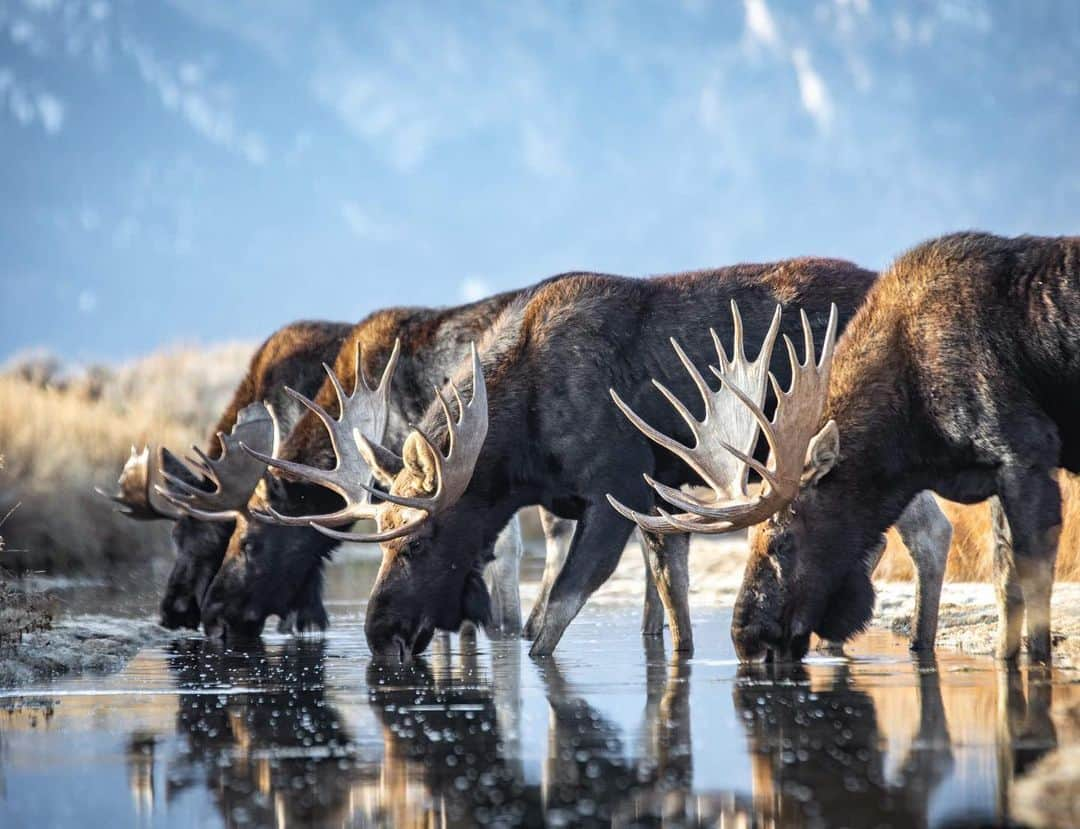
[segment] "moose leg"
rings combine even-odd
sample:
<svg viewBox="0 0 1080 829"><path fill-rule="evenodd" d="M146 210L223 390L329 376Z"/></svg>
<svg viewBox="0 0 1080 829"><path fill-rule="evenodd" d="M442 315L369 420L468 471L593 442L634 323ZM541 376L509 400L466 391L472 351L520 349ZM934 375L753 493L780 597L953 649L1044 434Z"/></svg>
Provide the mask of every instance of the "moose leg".
<svg viewBox="0 0 1080 829"><path fill-rule="evenodd" d="M997 638L995 653L998 658L1009 661L1015 660L1020 650L1024 615L1024 599L1014 562L1012 536L1003 505L999 497L995 496L990 499L993 548L993 579L999 614Z"/></svg>
<svg viewBox="0 0 1080 829"><path fill-rule="evenodd" d="M999 494L1012 539L1012 560L1021 589L1025 614L1029 657L1032 662L1049 663L1051 659L1050 606L1055 563L1061 526L1061 498L1058 484L1047 467L1006 467L999 472Z"/></svg>
<svg viewBox="0 0 1080 829"><path fill-rule="evenodd" d="M644 598L642 621L642 635L648 637L657 637L662 636L664 623L664 606L657 588L654 575L649 543L645 539L643 534L639 529L638 536L645 565L645 575Z"/></svg>
<svg viewBox="0 0 1080 829"><path fill-rule="evenodd" d="M940 599L947 558L951 544L953 527L930 492L925 491L915 496L897 521L896 527L913 561L917 576L914 618L910 648L916 651L930 651L934 649L938 622Z"/></svg>
<svg viewBox="0 0 1080 829"><path fill-rule="evenodd" d="M517 634L521 629L521 612L519 590L522 544L519 517L515 515L497 538L494 548L494 559L488 564L485 574L491 598L491 619L487 629L489 634Z"/></svg>
<svg viewBox="0 0 1080 829"><path fill-rule="evenodd" d="M563 565L575 527L575 521L560 518L540 507L539 513L545 540L546 555L540 590L522 632L523 638L533 640L539 631L551 589Z"/></svg>
<svg viewBox="0 0 1080 829"><path fill-rule="evenodd" d="M295 628L298 633L325 631L329 625L328 616L323 599L324 575L322 565L312 569L296 607L296 615Z"/></svg>
<svg viewBox="0 0 1080 829"><path fill-rule="evenodd" d="M633 526L612 510L607 503L588 505L576 527L564 564L552 586L540 628L530 650L530 656L546 656L553 652L566 628L580 610L589 596L605 582L615 570Z"/></svg>
<svg viewBox="0 0 1080 829"><path fill-rule="evenodd" d="M662 535L641 531L640 535L655 582L655 587L666 610L672 635L672 646L674 651L688 654L693 652L693 636L688 602L689 579L688 564L689 534Z"/></svg>

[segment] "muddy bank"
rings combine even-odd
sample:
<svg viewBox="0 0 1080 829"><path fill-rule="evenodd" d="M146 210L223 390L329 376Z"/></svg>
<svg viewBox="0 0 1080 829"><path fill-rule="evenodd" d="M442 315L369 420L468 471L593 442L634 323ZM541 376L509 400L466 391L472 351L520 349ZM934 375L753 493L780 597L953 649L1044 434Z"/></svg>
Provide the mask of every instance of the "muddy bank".
<svg viewBox="0 0 1080 829"><path fill-rule="evenodd" d="M951 582L943 587L937 647L972 654L991 654L994 648L998 613L991 584ZM693 538L691 550L691 599L694 605L716 607L733 605L739 588L747 555L745 536L713 539ZM1060 582L1055 585L1052 609L1056 664L1063 667L1080 667L1080 582ZM890 630L905 637L909 634L915 595L915 583L877 581L878 592L873 626ZM615 574L592 600L601 602L640 601L644 582L644 564L635 541L628 546ZM525 588L522 595L531 598L532 594Z"/></svg>
<svg viewBox="0 0 1080 829"><path fill-rule="evenodd" d="M82 604L81 609L96 611L61 616L50 630L26 634L19 648L0 651L0 686L8 687L63 674L110 672L118 670L142 648L159 644L176 636L152 621L150 600L128 620L102 614L116 598L105 597L96 603ZM972 654L988 654L993 652L997 619L993 590L989 584L948 583L944 588L937 647ZM745 535L722 538L694 539L691 554L691 602L702 610L732 606L740 584L746 557ZM1055 589L1053 608L1057 666L1080 667L1080 583L1059 583ZM625 614L640 614L645 568L637 543L630 543L613 577L595 595L590 604L623 606ZM874 626L907 636L914 600L914 584L879 582ZM330 594L341 593L355 603L366 596L373 571L354 578L343 578L357 568L339 559L328 578L337 586ZM524 569L527 574L521 588L523 608L527 611L538 594L539 563L533 558ZM340 613L341 609L333 600L330 608L332 616ZM72 587L71 594L85 595L87 589Z"/></svg>
<svg viewBox="0 0 1080 829"><path fill-rule="evenodd" d="M14 687L45 679L84 673L110 673L119 670L144 647L162 644L177 635L148 620L119 619L101 615L82 615L68 618L55 623L51 629L24 634L20 644L0 650L0 687Z"/></svg>
<svg viewBox="0 0 1080 829"><path fill-rule="evenodd" d="M988 584L951 583L944 586L939 618L938 647L974 654L988 654L994 651L998 615L992 586ZM1054 639L1055 664L1060 667L1080 667L1080 582L1055 584L1052 606L1052 632ZM914 605L914 585L906 583L879 583L874 623L905 636L909 634L912 609Z"/></svg>

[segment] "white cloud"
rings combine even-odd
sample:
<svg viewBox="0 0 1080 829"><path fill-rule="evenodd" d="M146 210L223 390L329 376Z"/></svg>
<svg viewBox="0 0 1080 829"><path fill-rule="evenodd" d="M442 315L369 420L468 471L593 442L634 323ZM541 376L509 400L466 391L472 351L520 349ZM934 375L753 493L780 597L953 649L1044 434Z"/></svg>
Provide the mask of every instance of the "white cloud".
<svg viewBox="0 0 1080 829"><path fill-rule="evenodd" d="M355 69L325 73L314 82L315 93L322 101L330 106L351 132L384 147L395 167L406 172L416 169L426 159L434 139L435 128L425 107L415 100L416 96L394 88L392 84L378 75Z"/></svg>
<svg viewBox="0 0 1080 829"><path fill-rule="evenodd" d="M30 97L25 90L16 85L11 85L9 92L9 105L11 113L20 124L25 126L32 122L35 116L36 109Z"/></svg>
<svg viewBox="0 0 1080 829"><path fill-rule="evenodd" d="M80 313L87 314L93 313L97 307L98 301L95 293L89 290L84 290L79 293L77 300L77 306Z"/></svg>
<svg viewBox="0 0 1080 829"><path fill-rule="evenodd" d="M467 302L471 302L479 300L491 295L493 290L487 281L478 277L468 277L461 283L460 292L462 299Z"/></svg>
<svg viewBox="0 0 1080 829"><path fill-rule="evenodd" d="M536 175L548 178L561 177L570 174L570 166L563 153L560 142L548 132L531 123L525 123L522 128L522 147L523 159L527 168Z"/></svg>
<svg viewBox="0 0 1080 829"><path fill-rule="evenodd" d="M797 48L792 51L791 57L796 73L802 105L822 130L828 130L832 123L833 109L827 87L821 77L813 67L808 51L802 48Z"/></svg>
<svg viewBox="0 0 1080 829"><path fill-rule="evenodd" d="M5 108L21 126L29 126L38 121L48 135L53 135L61 130L65 118L66 106L60 98L50 92L44 91L33 92L17 79L13 71L7 68L0 68L0 116Z"/></svg>
<svg viewBox="0 0 1080 829"><path fill-rule="evenodd" d="M254 166L267 162L268 154L264 140L257 132L244 130L237 125L228 104L230 91L219 85L211 85L204 67L188 61L175 71L156 58L150 49L130 40L126 45L127 50L133 57L144 81L157 92L165 108L179 114L197 132L211 142L239 155Z"/></svg>
<svg viewBox="0 0 1080 829"><path fill-rule="evenodd" d="M60 99L49 93L40 93L37 97L37 108L39 117L46 132L50 134L57 134L61 129L65 120L66 108Z"/></svg>
<svg viewBox="0 0 1080 829"><path fill-rule="evenodd" d="M779 43L779 38L774 20L765 0L744 0L744 6L747 31L752 40L767 46L774 47Z"/></svg>
<svg viewBox="0 0 1080 829"><path fill-rule="evenodd" d="M702 126L708 130L714 131L722 125L722 108L719 93L713 84L704 86L700 94L698 109L698 119Z"/></svg>
<svg viewBox="0 0 1080 829"><path fill-rule="evenodd" d="M356 202L346 200L341 203L341 215L353 234L362 239L379 242L391 241L400 237L400 231L394 224L374 217Z"/></svg>

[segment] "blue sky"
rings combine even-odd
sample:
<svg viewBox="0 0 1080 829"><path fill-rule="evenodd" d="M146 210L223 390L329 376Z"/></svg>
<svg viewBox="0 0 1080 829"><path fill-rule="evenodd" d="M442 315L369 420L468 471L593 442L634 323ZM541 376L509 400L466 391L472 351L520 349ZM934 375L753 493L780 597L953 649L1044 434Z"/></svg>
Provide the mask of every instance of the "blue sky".
<svg viewBox="0 0 1080 829"><path fill-rule="evenodd" d="M1041 2L888 3L872 0L537 3L264 3L259 0L146 2L107 0L0 0L0 360L27 348L48 348L74 360L120 359L173 343L260 338L292 318L356 319L378 307L402 304L450 304L575 268L644 274L806 254L838 255L878 268L921 238L971 226L1009 233L1080 233L1080 4Z"/></svg>

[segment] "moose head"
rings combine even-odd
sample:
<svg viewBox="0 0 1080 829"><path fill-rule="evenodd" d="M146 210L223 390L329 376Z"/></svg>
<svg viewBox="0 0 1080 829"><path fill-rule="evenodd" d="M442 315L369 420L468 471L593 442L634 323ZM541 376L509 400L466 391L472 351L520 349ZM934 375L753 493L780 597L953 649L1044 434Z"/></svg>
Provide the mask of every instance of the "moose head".
<svg viewBox="0 0 1080 829"><path fill-rule="evenodd" d="M341 420L335 420L306 398L296 397L319 415L330 432L336 459L335 468L326 470L248 450L253 457L278 469L283 475L320 485L338 494L345 503L339 510L318 515L286 516L270 507L253 511L254 517L278 524L312 527L335 539L382 543L382 562L367 608L365 632L374 655L405 663L427 646L436 628L456 630L465 619L483 623L489 614L489 597L481 577L482 562L454 563L432 552L442 541L459 550L485 549L495 539L482 539L473 521L451 510L465 495L488 430L488 403L480 357L474 345L471 354L471 400L466 404L455 382L448 384L452 402L437 388L434 395L443 417L444 431L436 436L415 427L406 440L400 456L378 443L382 431L344 423L350 416L348 403L343 401ZM375 532L361 533L338 530L361 520L375 521ZM389 489L385 492L370 484L372 476ZM387 376L383 376L381 403L384 407ZM450 512L456 513L451 521L440 521ZM333 372L328 369L332 382L339 387Z"/></svg>
<svg viewBox="0 0 1080 829"><path fill-rule="evenodd" d="M673 340L677 354L705 402L705 417L700 421L665 387L653 381L689 426L695 441L691 447L664 435L645 422L612 391L614 401L635 426L654 442L677 455L700 475L709 493L703 497L665 485L646 476L646 481L669 508L658 507L656 516L633 511L609 495L613 508L648 532L721 534L766 523L768 527L789 522L789 506L801 492L827 474L838 453L838 432L835 422L822 423L837 328L837 308L833 304L820 359L816 358L812 331L805 313L800 316L804 335L804 359L800 361L794 344L784 336L792 371L791 387L785 391L768 369L780 317L779 308L756 362L748 362L743 351L741 326L735 304L735 344L733 358L729 360L714 332L720 368L709 366L722 385L715 393ZM798 566L798 561L776 549L764 556L758 538L760 531L752 531L750 568L756 569L755 590L739 592L731 631L741 659L759 657L771 644L790 642L790 656L801 659L808 647L812 626L777 609L792 606L783 594L784 586L797 583L779 575ZM777 402L771 421L762 410L768 378ZM752 457L760 432L765 436L770 451L766 464ZM746 486L750 469L762 478L760 490L752 495Z"/></svg>

